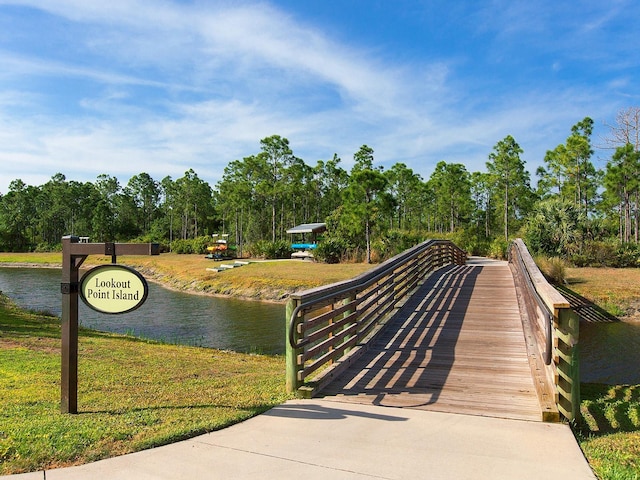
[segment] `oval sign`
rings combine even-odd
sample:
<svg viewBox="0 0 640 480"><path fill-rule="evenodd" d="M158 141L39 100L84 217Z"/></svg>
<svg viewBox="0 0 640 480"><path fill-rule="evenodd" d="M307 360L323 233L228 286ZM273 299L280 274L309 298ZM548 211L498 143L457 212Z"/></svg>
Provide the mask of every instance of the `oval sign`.
<svg viewBox="0 0 640 480"><path fill-rule="evenodd" d="M95 267L85 273L80 282L79 289L80 296L86 305L99 312L110 314L117 314L129 312L136 309L144 303L148 294L148 285L143 276L132 268L121 265L110 264Z"/></svg>

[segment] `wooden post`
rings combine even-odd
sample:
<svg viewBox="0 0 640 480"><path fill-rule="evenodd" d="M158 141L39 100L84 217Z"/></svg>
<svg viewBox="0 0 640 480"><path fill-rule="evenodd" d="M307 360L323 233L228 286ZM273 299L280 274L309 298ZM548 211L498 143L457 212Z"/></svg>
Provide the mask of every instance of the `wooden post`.
<svg viewBox="0 0 640 480"><path fill-rule="evenodd" d="M345 298L342 302L343 305L347 305L354 301L355 301L355 295L352 295L352 296ZM346 311L343 314L343 319L348 317L353 314L354 310L351 309ZM343 355L345 355L352 350L353 347L346 348ZM352 337L352 335L350 335L345 337L344 341L345 343L349 341ZM350 325L346 325L345 324L344 329L349 328ZM356 330L356 335L359 335L359 329Z"/></svg>
<svg viewBox="0 0 640 480"><path fill-rule="evenodd" d="M78 291L79 267L85 257L81 256L77 257L71 254L71 244L79 241L78 237L67 236L62 238L63 254L63 262L61 288L62 298L61 333L61 413L77 413L77 383L78 361Z"/></svg>
<svg viewBox="0 0 640 480"><path fill-rule="evenodd" d="M295 393L301 385L301 383L298 379L298 365L297 356L301 353L301 349L296 349L291 345L290 340L291 338L296 344L300 338L297 332L297 321L291 322L291 317L298 304L298 301L294 299L290 299L287 303L285 317L286 315L286 348L285 352L286 360L286 391L289 393Z"/></svg>

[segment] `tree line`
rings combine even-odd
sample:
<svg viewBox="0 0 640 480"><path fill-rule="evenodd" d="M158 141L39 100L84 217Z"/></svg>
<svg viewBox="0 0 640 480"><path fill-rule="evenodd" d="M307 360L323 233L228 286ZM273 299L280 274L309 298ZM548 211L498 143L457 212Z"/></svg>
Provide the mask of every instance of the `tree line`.
<svg viewBox="0 0 640 480"><path fill-rule="evenodd" d="M365 144L355 153L353 165L348 172L337 155L310 165L293 153L286 138L276 135L261 139L258 153L228 163L219 182L212 187L191 169L175 180L168 176L158 181L145 172L131 177L124 186L114 177L103 173L93 182L76 182L58 173L42 186L29 186L17 178L0 198L0 251L52 250L59 247L61 236L71 234L90 237L92 241L156 241L170 248L175 242L208 237L214 233L228 233L240 254L251 253L252 246L262 242L288 242L286 230L299 223L326 222L329 226L324 243L334 256L373 261L386 258L426 238L449 237L471 253L501 255L512 236L523 236L532 250L597 264L594 252L618 257L622 250L637 260L640 211L640 108L634 107L619 112L604 145L612 151L604 169L594 167L593 120L587 117L572 126L565 142L546 152L543 166L536 171L537 185L534 189L518 143L510 134L498 142L487 155L486 172L469 172L463 164L440 161L426 180L402 162L385 169L375 163L374 150Z"/></svg>

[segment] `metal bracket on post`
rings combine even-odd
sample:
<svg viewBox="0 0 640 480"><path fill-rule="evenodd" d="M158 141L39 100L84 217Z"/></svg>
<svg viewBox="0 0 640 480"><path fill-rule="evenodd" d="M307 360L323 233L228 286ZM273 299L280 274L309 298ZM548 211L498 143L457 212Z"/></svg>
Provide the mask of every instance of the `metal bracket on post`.
<svg viewBox="0 0 640 480"><path fill-rule="evenodd" d="M67 295L73 293L78 293L79 289L79 284L76 282L72 283L68 282L64 283L61 283L61 292L63 295Z"/></svg>
<svg viewBox="0 0 640 480"><path fill-rule="evenodd" d="M116 265L117 261L115 247L115 243L111 242L107 242L103 245L105 245L105 255L107 256L111 256L111 263Z"/></svg>

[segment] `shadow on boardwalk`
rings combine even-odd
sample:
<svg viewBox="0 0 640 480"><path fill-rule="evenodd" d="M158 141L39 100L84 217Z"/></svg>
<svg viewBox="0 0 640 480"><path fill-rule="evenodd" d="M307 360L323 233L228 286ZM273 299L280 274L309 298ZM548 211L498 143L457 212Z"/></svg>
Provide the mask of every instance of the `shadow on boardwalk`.
<svg viewBox="0 0 640 480"><path fill-rule="evenodd" d="M437 402L455 359L455 348L469 302L469 296L464 293L467 289L472 289L483 267L451 266L428 278L386 327L382 335L370 348L366 355L347 372L337 379L324 393L339 392L344 395L368 394L377 396L372 403L380 406L386 396L414 392L418 389L428 394L417 407Z"/></svg>
<svg viewBox="0 0 640 480"><path fill-rule="evenodd" d="M532 378L513 278L506 262L489 262L446 267L432 274L397 313L366 352L320 393L325 399L346 402L410 408L535 421L541 421L542 415Z"/></svg>

